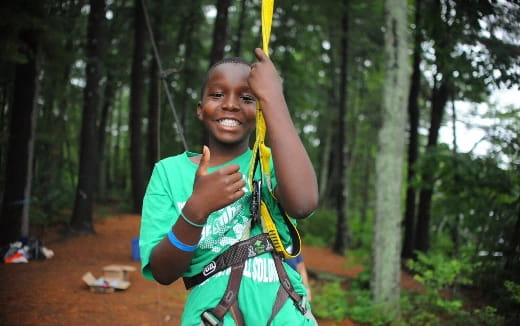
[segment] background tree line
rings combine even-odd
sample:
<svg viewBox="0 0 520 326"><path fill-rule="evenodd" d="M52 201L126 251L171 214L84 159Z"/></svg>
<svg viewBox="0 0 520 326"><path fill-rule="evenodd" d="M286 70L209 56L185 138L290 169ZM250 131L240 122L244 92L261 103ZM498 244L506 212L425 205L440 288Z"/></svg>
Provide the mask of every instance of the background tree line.
<svg viewBox="0 0 520 326"><path fill-rule="evenodd" d="M293 118L316 169L320 186L320 210L301 226L306 242L332 246L337 254L371 248L385 248L385 240L397 244L398 254L391 254L394 265L404 265L409 258L426 266L444 265L447 260L435 261L434 254L460 261L471 267L470 279L488 289L489 296L504 298L499 310L511 320L519 319L513 312L520 302L511 299L511 293L519 294L520 245L520 118L518 105L500 107L488 102L491 91L498 88L518 88L520 72L520 5L515 1L484 1L414 0L401 9L402 1L301 1L276 1L270 48L272 58L282 75L286 96ZM0 243L5 244L30 234L30 225L66 224L68 234L93 233L94 204L114 204L139 214L148 176L157 160L186 150L199 151L205 137L194 114L202 79L209 65L225 56L241 56L253 61L253 48L261 46L260 0L131 1L127 0L23 0L2 4L0 24L0 173ZM460 102L489 103L486 113L472 112L473 116L493 121L484 128L489 149L485 155L459 151L456 127L461 120L456 104ZM384 102L407 83L389 87L389 58L385 46L393 27L386 22L403 22L408 29L394 40L406 42L409 65L400 64L397 72L408 74L405 105L387 110ZM439 132L446 125L453 126L453 143L440 143ZM384 191L397 193L398 203L389 208L381 200ZM380 172L397 159L401 170L386 176ZM382 136L386 127L395 127L397 140ZM385 162L382 148L396 145ZM409 16L406 22L391 13L404 11ZM391 231L383 222L393 220ZM453 281L449 284L452 289L462 282Z"/></svg>

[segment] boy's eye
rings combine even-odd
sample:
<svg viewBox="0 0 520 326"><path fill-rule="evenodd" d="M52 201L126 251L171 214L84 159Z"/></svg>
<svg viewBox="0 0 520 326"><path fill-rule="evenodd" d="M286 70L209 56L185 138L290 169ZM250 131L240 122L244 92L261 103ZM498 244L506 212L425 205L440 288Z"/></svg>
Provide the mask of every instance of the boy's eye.
<svg viewBox="0 0 520 326"><path fill-rule="evenodd" d="M214 92L209 94L210 97L219 98L223 97L225 95L221 92Z"/></svg>
<svg viewBox="0 0 520 326"><path fill-rule="evenodd" d="M256 100L253 96L247 95L242 95L241 98L244 102L249 103L255 102Z"/></svg>

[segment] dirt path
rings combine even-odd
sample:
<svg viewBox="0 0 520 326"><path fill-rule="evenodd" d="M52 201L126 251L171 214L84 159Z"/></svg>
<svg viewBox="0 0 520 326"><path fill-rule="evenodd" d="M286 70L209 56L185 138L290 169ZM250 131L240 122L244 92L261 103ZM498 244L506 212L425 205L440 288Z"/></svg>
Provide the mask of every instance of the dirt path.
<svg viewBox="0 0 520 326"><path fill-rule="evenodd" d="M139 215L119 215L115 217L96 220L95 228L98 234L63 240L55 230L46 230L44 234L37 236L43 240L45 246L54 251L55 255L52 259L41 261L31 261L26 264L0 264L0 325L34 326L117 325L179 325L184 300L187 294L180 280L167 287L144 279L139 272L139 262L132 260L131 239L139 235ZM111 264L121 264L133 266L138 270L130 273L131 286L128 290L107 294L91 293L82 279L83 274L89 271L96 276L101 276L103 267ZM306 263L310 269L323 271L353 277L361 270L357 267L346 270L344 266L344 258L335 255L328 249L304 247L303 252ZM339 326L354 325L347 321L335 324ZM332 325L327 321L320 321L320 325Z"/></svg>

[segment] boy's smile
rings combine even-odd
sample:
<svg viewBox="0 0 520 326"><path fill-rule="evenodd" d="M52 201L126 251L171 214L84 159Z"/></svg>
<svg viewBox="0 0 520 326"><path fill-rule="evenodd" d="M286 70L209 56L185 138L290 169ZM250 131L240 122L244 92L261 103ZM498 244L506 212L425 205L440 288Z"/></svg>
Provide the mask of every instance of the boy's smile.
<svg viewBox="0 0 520 326"><path fill-rule="evenodd" d="M256 121L256 100L250 89L247 81L250 71L249 66L239 63L225 63L214 67L209 76L203 93L203 97L197 108L197 113L198 117L203 123L208 131L210 143L215 142L229 145L233 144L248 145L250 133L254 130Z"/></svg>

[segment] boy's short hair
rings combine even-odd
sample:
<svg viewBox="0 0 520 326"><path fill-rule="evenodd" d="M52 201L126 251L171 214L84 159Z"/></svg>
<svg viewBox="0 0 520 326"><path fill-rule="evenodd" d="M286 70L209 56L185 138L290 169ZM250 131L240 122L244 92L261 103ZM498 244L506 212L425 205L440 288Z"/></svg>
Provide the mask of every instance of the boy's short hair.
<svg viewBox="0 0 520 326"><path fill-rule="evenodd" d="M251 63L244 59L240 57L228 57L220 60L216 62L212 65L210 67L207 71L205 75L203 83L201 89L200 94L201 100L203 97L205 88L206 88L207 83L209 75L213 69L220 65L229 63L236 64L241 64L245 65L249 67L251 66Z"/></svg>

